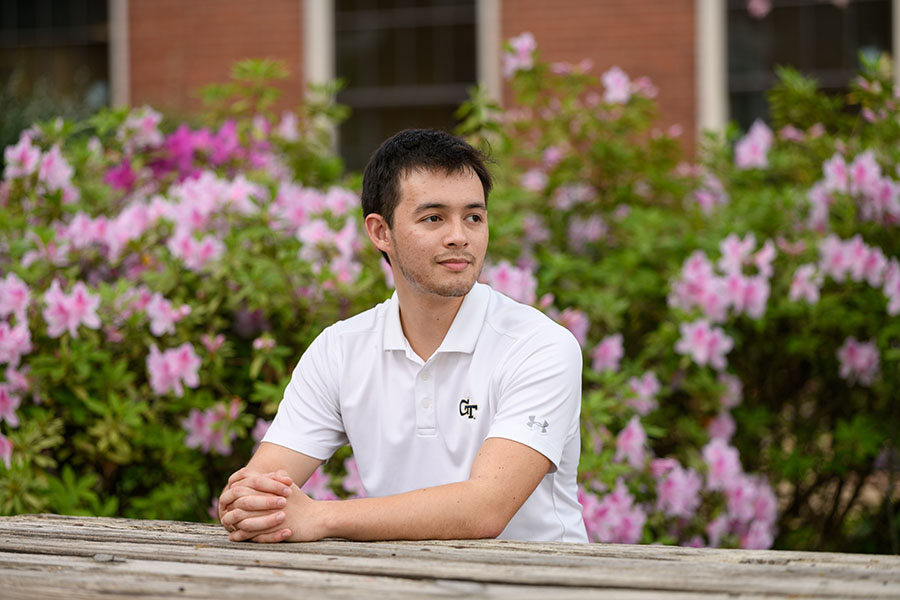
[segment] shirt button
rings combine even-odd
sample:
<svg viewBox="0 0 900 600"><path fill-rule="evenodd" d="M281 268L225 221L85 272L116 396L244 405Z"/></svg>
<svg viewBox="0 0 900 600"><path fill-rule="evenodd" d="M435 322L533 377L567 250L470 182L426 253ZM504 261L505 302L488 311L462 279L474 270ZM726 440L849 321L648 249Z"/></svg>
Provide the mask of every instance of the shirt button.
<svg viewBox="0 0 900 600"><path fill-rule="evenodd" d="M429 398L424 398L422 402L422 406L427 409L428 408L429 408L431 403L430 402Z"/></svg>
<svg viewBox="0 0 900 600"><path fill-rule="evenodd" d="M430 376L428 372L426 371L421 374L421 379L424 381L428 381Z"/></svg>

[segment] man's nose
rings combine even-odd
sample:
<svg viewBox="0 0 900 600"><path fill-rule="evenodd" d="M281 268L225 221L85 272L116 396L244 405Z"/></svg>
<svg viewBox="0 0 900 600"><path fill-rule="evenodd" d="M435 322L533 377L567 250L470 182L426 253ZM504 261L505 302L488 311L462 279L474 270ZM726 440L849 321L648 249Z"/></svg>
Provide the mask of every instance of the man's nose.
<svg viewBox="0 0 900 600"><path fill-rule="evenodd" d="M452 220L448 222L448 230L444 242L447 247L466 247L468 244L467 232L463 220Z"/></svg>

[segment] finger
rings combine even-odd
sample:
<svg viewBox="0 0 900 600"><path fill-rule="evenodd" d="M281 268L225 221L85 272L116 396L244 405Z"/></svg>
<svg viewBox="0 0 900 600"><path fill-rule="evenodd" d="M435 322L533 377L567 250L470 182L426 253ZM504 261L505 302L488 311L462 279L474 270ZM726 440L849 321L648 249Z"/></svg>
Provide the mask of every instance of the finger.
<svg viewBox="0 0 900 600"><path fill-rule="evenodd" d="M229 536L229 540L237 542L254 539L260 537L262 542L269 541L281 541L290 536L290 530L277 527L268 531L258 532L252 532L240 529L233 531ZM274 537L280 534L281 538L280 540L275 540Z"/></svg>
<svg viewBox="0 0 900 600"><path fill-rule="evenodd" d="M291 533L291 529L281 529L272 533L261 534L249 539L249 541L257 543L276 543L284 541L290 537Z"/></svg>
<svg viewBox="0 0 900 600"><path fill-rule="evenodd" d="M236 481L243 479L253 474L258 474L258 471L252 470L247 467L243 467L231 475L228 480L228 484L230 485Z"/></svg>
<svg viewBox="0 0 900 600"><path fill-rule="evenodd" d="M252 524L257 521L248 521L249 520L272 515L276 515L279 511L275 510L259 511L252 511L240 509L235 509L228 512L222 519L222 524L228 528L245 528L242 524L245 520ZM255 526L254 529L259 530L261 526Z"/></svg>
<svg viewBox="0 0 900 600"><path fill-rule="evenodd" d="M234 525L237 529L247 531L256 534L262 533L281 525L285 518L284 511L266 512L233 511L226 516L228 520L228 524Z"/></svg>
<svg viewBox="0 0 900 600"><path fill-rule="evenodd" d="M230 510L236 509L240 509L248 511L265 511L283 508L287 503L287 499L281 496L269 495L251 495L237 498L230 506Z"/></svg>
<svg viewBox="0 0 900 600"><path fill-rule="evenodd" d="M251 485L236 485L224 491L220 497L219 504L223 511L227 509L237 499L245 496L254 495L274 495L282 497L286 497L290 495L291 489L280 483L257 487ZM263 487L268 489L259 489ZM273 480L266 480L270 482Z"/></svg>

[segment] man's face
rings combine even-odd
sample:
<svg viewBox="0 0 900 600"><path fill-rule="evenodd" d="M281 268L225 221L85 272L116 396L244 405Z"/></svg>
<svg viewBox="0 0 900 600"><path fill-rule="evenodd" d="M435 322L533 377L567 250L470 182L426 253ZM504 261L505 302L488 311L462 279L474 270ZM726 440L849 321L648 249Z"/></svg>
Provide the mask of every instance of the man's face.
<svg viewBox="0 0 900 600"><path fill-rule="evenodd" d="M390 229L391 247L388 251L397 281L399 275L413 288L420 292L445 297L458 297L467 294L479 277L483 264L488 241L488 222L483 187L476 174L466 171L450 175L442 173L416 170L400 180L400 200L393 214L393 225Z"/></svg>

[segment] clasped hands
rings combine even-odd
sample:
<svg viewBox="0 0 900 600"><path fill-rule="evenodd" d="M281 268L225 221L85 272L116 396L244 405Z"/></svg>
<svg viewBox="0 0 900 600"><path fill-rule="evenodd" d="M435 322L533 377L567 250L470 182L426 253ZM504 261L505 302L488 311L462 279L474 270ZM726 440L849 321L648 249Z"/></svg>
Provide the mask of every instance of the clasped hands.
<svg viewBox="0 0 900 600"><path fill-rule="evenodd" d="M244 467L230 477L219 499L218 514L220 522L229 532L230 541L251 541L263 543L274 543L284 541L314 541L325 537L315 508L319 503L308 497L292 480L285 470L264 473Z"/></svg>

